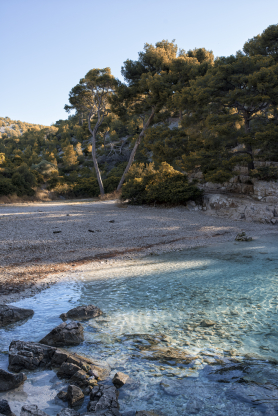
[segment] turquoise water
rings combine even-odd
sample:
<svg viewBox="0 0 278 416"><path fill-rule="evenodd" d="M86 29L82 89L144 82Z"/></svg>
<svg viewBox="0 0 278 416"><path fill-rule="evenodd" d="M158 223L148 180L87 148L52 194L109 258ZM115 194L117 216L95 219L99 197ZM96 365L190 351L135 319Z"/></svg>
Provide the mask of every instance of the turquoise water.
<svg viewBox="0 0 278 416"><path fill-rule="evenodd" d="M55 326L61 323L59 315L71 308L83 304L96 304L104 313L101 317L83 322L85 333L85 343L72 349L88 356L108 361L112 369L112 375L118 370L129 374L132 380L130 384L120 389L120 411L154 409L173 416L190 414L209 415L278 415L278 398L276 391L278 384L278 372L273 360L278 359L278 234L248 242L234 242L170 253L127 262L124 266L116 266L103 270L93 270L67 283L59 283L31 298L22 300L13 305L35 309L34 317L25 323L0 330L0 358L2 367L8 366L6 352L12 340L38 341ZM64 404L54 397L64 384L51 371L28 373L28 381L16 391L0 395L8 398L18 416L22 401L37 404L50 415L54 415ZM168 357L156 360L151 349L153 345L160 348L162 355L170 348L197 356L196 360L186 365ZM216 326L209 328L202 328L198 325L204 319L215 320ZM238 364L228 360L231 355L238 357ZM218 366L216 359L221 359L224 365ZM43 390L43 400L37 400ZM250 358L243 358L248 353Z"/></svg>

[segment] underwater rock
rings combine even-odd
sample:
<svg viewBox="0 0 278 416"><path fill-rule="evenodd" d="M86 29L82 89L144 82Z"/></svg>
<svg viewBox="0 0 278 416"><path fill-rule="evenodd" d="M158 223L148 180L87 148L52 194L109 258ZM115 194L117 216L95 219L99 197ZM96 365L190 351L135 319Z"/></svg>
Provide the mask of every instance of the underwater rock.
<svg viewBox="0 0 278 416"><path fill-rule="evenodd" d="M70 406L74 406L80 404L82 400L83 402L84 396L84 395L81 389L78 387L74 385L70 385L68 386L67 395L67 399Z"/></svg>
<svg viewBox="0 0 278 416"><path fill-rule="evenodd" d="M13 306L0 304L0 328L5 326L28 318L34 314L34 311L30 309L26 309L20 308Z"/></svg>
<svg viewBox="0 0 278 416"><path fill-rule="evenodd" d="M187 414L198 414L201 410L203 406L203 402L201 400L195 399L190 399L187 404L185 409L186 409Z"/></svg>
<svg viewBox="0 0 278 416"><path fill-rule="evenodd" d="M0 400L0 413L1 415L10 416L15 416L15 415L11 410L9 404L7 400L3 399L4 400Z"/></svg>
<svg viewBox="0 0 278 416"><path fill-rule="evenodd" d="M242 232L238 234L237 235L235 239L235 241L251 241L253 240L252 237L248 237L245 232Z"/></svg>
<svg viewBox="0 0 278 416"><path fill-rule="evenodd" d="M98 412L102 412L106 415L116 416L120 416L119 410L118 395L118 390L113 386L104 385L100 385L93 388L90 395L90 401L87 408L88 412L98 414Z"/></svg>
<svg viewBox="0 0 278 416"><path fill-rule="evenodd" d="M163 413L152 410L148 411L146 410L142 410L144 411L137 411L135 415L136 416L165 416L165 414Z"/></svg>
<svg viewBox="0 0 278 416"><path fill-rule="evenodd" d="M27 379L26 375L23 373L15 375L6 371L2 369L0 369L0 391L6 391L17 388L18 387Z"/></svg>
<svg viewBox="0 0 278 416"><path fill-rule="evenodd" d="M83 326L78 322L73 321L69 323L63 323L54 328L54 329L41 340L40 339L39 343L51 346L65 346L78 345L85 340L84 339Z"/></svg>
<svg viewBox="0 0 278 416"><path fill-rule="evenodd" d="M210 327L216 325L216 322L215 322L211 320L202 320L200 324L201 327Z"/></svg>
<svg viewBox="0 0 278 416"><path fill-rule="evenodd" d="M61 391L57 394L57 396L58 398L63 401L67 401L67 392L63 390Z"/></svg>
<svg viewBox="0 0 278 416"><path fill-rule="evenodd" d="M155 360L159 361L163 363L169 363L173 364L173 362L178 363L189 364L193 361L197 359L198 357L190 355L182 350L170 347L167 348L163 347L153 346L148 348L146 347L142 347L141 350L144 354L142 358L150 360Z"/></svg>
<svg viewBox="0 0 278 416"><path fill-rule="evenodd" d="M38 406L34 405L23 405L21 409L20 416L48 416L45 412L39 409Z"/></svg>
<svg viewBox="0 0 278 416"><path fill-rule="evenodd" d="M112 381L115 386L115 387L119 388L123 386L127 381L129 378L129 376L121 372L117 372L113 378L113 380Z"/></svg>
<svg viewBox="0 0 278 416"><path fill-rule="evenodd" d="M71 319L84 320L94 318L99 316L103 314L103 312L97 307L93 305L84 305L76 307L70 310L66 313L61 314L60 317L62 320Z"/></svg>

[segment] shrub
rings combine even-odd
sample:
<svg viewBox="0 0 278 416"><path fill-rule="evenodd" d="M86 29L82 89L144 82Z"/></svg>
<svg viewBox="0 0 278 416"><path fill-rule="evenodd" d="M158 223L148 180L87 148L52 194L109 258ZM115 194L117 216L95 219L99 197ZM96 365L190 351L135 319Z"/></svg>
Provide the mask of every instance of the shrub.
<svg viewBox="0 0 278 416"><path fill-rule="evenodd" d="M144 164L137 164L132 167L128 175L127 180L123 187L121 199L125 200L128 199L130 203L137 204L152 203L156 203L160 204L164 203L171 204L184 204L189 200L198 200L202 195L202 191L198 189L194 183L189 183L186 175L176 170L164 161L156 171L153 163L151 163L145 167Z"/></svg>
<svg viewBox="0 0 278 416"><path fill-rule="evenodd" d="M274 166L267 166L263 167L260 167L251 171L250 176L257 179L266 181L270 181L272 180L277 181L278 179L278 168Z"/></svg>
<svg viewBox="0 0 278 416"><path fill-rule="evenodd" d="M13 194L17 192L17 190L16 186L14 186L11 179L0 176L0 196L5 196Z"/></svg>
<svg viewBox="0 0 278 416"><path fill-rule="evenodd" d="M98 183L96 178L92 177L93 178L85 178L79 179L77 183L74 186L72 190L73 190L74 196L79 197L97 197L99 193L99 188Z"/></svg>
<svg viewBox="0 0 278 416"><path fill-rule="evenodd" d="M34 174L33 174L26 164L22 164L16 171L12 176L12 184L17 188L16 192L18 196L29 195L27 196L32 196L36 193L33 189L33 188L36 184L36 178Z"/></svg>

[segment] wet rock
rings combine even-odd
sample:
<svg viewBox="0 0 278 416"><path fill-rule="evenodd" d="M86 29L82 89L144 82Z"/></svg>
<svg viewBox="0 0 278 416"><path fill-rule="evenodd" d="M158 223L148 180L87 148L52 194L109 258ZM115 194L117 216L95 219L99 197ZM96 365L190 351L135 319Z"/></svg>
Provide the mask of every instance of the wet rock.
<svg viewBox="0 0 278 416"><path fill-rule="evenodd" d="M72 309L67 312L60 315L60 318L64 320L69 319L85 320L97 317L103 314L103 312L97 307L93 305L83 305Z"/></svg>
<svg viewBox="0 0 278 416"><path fill-rule="evenodd" d="M120 416L119 410L118 395L118 390L113 386L101 385L93 388L90 395L90 401L87 408L88 412L92 413L101 414L109 415L110 414L116 416Z"/></svg>
<svg viewBox="0 0 278 416"><path fill-rule="evenodd" d="M190 400L189 400L186 406L186 410L187 414L198 414L201 410L203 406L203 402L200 400L196 399L192 399Z"/></svg>
<svg viewBox="0 0 278 416"><path fill-rule="evenodd" d="M16 372L18 372L24 369L33 370L39 367L44 367L50 364L53 356L56 350L55 348L40 344L36 343L20 341L12 341L9 348L9 370Z"/></svg>
<svg viewBox="0 0 278 416"><path fill-rule="evenodd" d="M23 373L15 375L6 371L2 369L0 369L0 391L6 391L17 388L19 386L27 379L26 375Z"/></svg>
<svg viewBox="0 0 278 416"><path fill-rule="evenodd" d="M34 311L30 309L26 309L20 308L13 306L0 304L0 328L5 326L28 318L34 314Z"/></svg>
<svg viewBox="0 0 278 416"><path fill-rule="evenodd" d="M189 355L187 352L174 348L171 347L167 348L155 346L153 346L149 348L143 348L140 350L144 353L143 358L150 360L157 360L163 363L167 363L173 364L173 362L178 363L189 364L193 361L199 357Z"/></svg>
<svg viewBox="0 0 278 416"><path fill-rule="evenodd" d="M39 409L37 405L23 405L21 409L20 416L48 416L45 412Z"/></svg>
<svg viewBox="0 0 278 416"><path fill-rule="evenodd" d="M215 322L211 320L202 320L200 324L201 327L211 327L217 324L215 323L217 322Z"/></svg>
<svg viewBox="0 0 278 416"><path fill-rule="evenodd" d="M76 373L80 370L80 367L74 364L70 363L64 362L59 369L57 373L57 376L61 378L70 378Z"/></svg>
<svg viewBox="0 0 278 416"><path fill-rule="evenodd" d="M136 416L165 416L165 414L157 411L152 410L148 411L146 410L142 410L144 411L137 411L135 415Z"/></svg>
<svg viewBox="0 0 278 416"><path fill-rule="evenodd" d="M235 241L252 241L252 237L248 237L245 232L242 232L238 234L237 235L235 239Z"/></svg>
<svg viewBox="0 0 278 416"><path fill-rule="evenodd" d="M10 416L15 416L15 415L11 410L9 404L7 400L3 399L4 400L0 400L0 413L1 415Z"/></svg>
<svg viewBox="0 0 278 416"><path fill-rule="evenodd" d="M64 390L60 391L57 395L58 398L63 401L67 401L67 391L62 391Z"/></svg>
<svg viewBox="0 0 278 416"><path fill-rule="evenodd" d="M61 410L57 415L58 416L80 416L80 414L73 409L65 408Z"/></svg>
<svg viewBox="0 0 278 416"><path fill-rule="evenodd" d="M70 406L75 406L81 404L84 398L84 395L81 389L77 386L73 385L69 385L67 392L67 399Z"/></svg>
<svg viewBox="0 0 278 416"><path fill-rule="evenodd" d="M73 321L69 323L63 323L56 327L47 335L43 339L39 341L39 343L51 346L65 346L78 345L85 340L84 339L83 326L78 322Z"/></svg>
<svg viewBox="0 0 278 416"><path fill-rule="evenodd" d="M121 372L117 372L113 378L113 380L112 381L115 386L115 387L119 388L123 386L127 381L129 378L129 376Z"/></svg>

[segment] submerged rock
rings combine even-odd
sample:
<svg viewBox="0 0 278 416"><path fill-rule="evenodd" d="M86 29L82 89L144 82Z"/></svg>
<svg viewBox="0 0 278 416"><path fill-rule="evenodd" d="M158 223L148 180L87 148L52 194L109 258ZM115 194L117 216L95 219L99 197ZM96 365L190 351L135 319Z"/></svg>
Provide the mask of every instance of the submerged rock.
<svg viewBox="0 0 278 416"><path fill-rule="evenodd" d="M0 327L2 327L28 318L34 314L34 311L30 309L24 309L9 305L5 305L1 304L0 307Z"/></svg>
<svg viewBox="0 0 278 416"><path fill-rule="evenodd" d="M57 415L58 416L79 416L80 414L73 409L67 408L65 408L61 410Z"/></svg>
<svg viewBox="0 0 278 416"><path fill-rule="evenodd" d="M0 413L1 415L10 416L15 416L15 415L11 410L9 404L7 400L3 399L4 400L0 400Z"/></svg>
<svg viewBox="0 0 278 416"><path fill-rule="evenodd" d="M6 391L17 388L18 387L27 379L26 375L23 373L15 375L2 369L0 369L0 391Z"/></svg>
<svg viewBox="0 0 278 416"><path fill-rule="evenodd" d="M34 405L23 405L21 409L20 416L48 416L45 412L39 409L38 406Z"/></svg>
<svg viewBox="0 0 278 416"><path fill-rule="evenodd" d="M173 362L178 363L189 364L193 361L197 359L199 357L189 355L188 353L182 350L174 348L171 347L167 348L157 346L153 346L149 348L144 347L140 350L144 353L143 358L151 360L157 360L164 363L169 363L173 364Z"/></svg>
<svg viewBox="0 0 278 416"><path fill-rule="evenodd" d="M252 237L248 237L245 232L242 232L238 234L237 235L235 239L235 241L251 241L253 240Z"/></svg>
<svg viewBox="0 0 278 416"><path fill-rule="evenodd" d="M116 416L120 416L119 410L118 395L118 390L113 386L100 385L102 386L97 386L92 389L90 396L90 401L87 408L88 412L92 413L103 414L99 412L103 412L106 415Z"/></svg>
<svg viewBox="0 0 278 416"><path fill-rule="evenodd" d="M72 309L67 312L60 315L60 318L64 320L69 319L75 319L82 320L94 318L99 316L103 314L103 312L97 307L93 305L83 305Z"/></svg>
<svg viewBox="0 0 278 416"><path fill-rule="evenodd" d="M211 327L217 324L215 323L217 322L210 320L202 320L200 324L201 327Z"/></svg>
<svg viewBox="0 0 278 416"><path fill-rule="evenodd" d="M85 340L84 339L83 326L78 322L73 321L69 323L63 323L54 328L54 329L41 340L40 339L39 343L51 346L65 346L78 345Z"/></svg>
<svg viewBox="0 0 278 416"><path fill-rule="evenodd" d="M144 411L137 411L135 415L136 416L165 416L165 414L157 411L152 410L148 411L146 410L142 410Z"/></svg>
<svg viewBox="0 0 278 416"><path fill-rule="evenodd" d="M70 406L74 406L79 405L84 398L84 395L81 389L78 387L74 385L70 385L68 386L67 395L67 399Z"/></svg>
<svg viewBox="0 0 278 416"><path fill-rule="evenodd" d="M128 381L129 377L129 376L121 372L117 372L113 378L113 380L112 381L115 386L115 387L119 388L121 387Z"/></svg>

